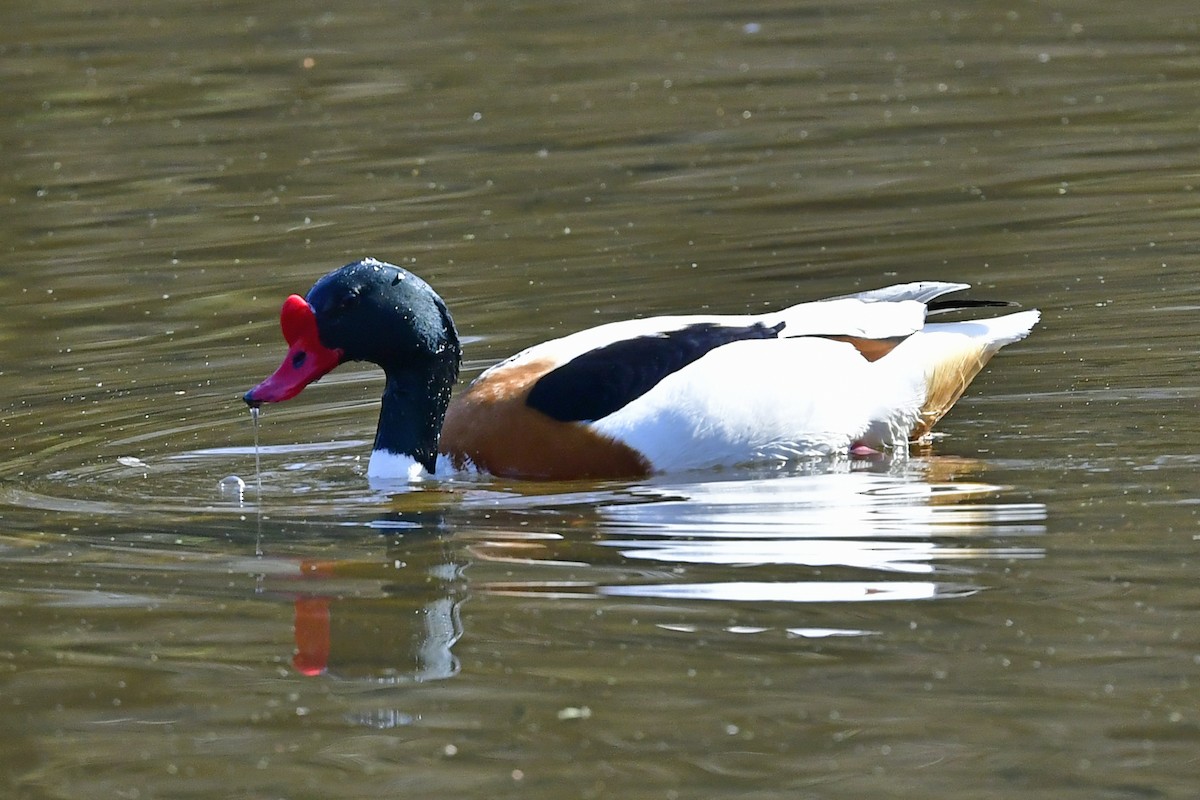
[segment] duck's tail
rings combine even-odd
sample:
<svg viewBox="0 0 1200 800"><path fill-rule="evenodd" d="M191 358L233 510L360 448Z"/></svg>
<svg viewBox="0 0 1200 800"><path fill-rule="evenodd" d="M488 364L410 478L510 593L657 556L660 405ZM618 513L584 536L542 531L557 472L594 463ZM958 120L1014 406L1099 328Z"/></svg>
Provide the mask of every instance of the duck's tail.
<svg viewBox="0 0 1200 800"><path fill-rule="evenodd" d="M917 333L907 339L885 358L891 368L902 369L923 383L924 397L917 419L909 431L909 440L916 441L927 435L935 424L948 412L974 378L1000 348L1027 336L1040 318L1039 310L1030 310L988 319L927 324ZM922 387L916 386L918 396Z"/></svg>

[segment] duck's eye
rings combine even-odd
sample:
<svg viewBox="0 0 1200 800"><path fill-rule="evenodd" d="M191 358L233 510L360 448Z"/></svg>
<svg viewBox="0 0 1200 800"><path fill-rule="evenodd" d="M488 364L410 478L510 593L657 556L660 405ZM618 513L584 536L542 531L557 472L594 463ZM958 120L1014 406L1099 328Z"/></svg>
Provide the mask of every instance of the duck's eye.
<svg viewBox="0 0 1200 800"><path fill-rule="evenodd" d="M348 293L340 298L337 302L333 310L337 313L341 313L349 310L357 306L360 301L360 295L357 293Z"/></svg>

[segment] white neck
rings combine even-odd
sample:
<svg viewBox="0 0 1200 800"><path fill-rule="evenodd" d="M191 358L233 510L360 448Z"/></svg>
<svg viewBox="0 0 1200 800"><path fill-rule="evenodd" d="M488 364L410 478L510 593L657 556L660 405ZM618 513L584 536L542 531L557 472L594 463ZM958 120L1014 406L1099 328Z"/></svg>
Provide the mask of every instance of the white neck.
<svg viewBox="0 0 1200 800"><path fill-rule="evenodd" d="M419 482L429 475L423 466L409 455L394 453L389 451L376 449L372 453L368 465L367 474L368 478L383 479L397 481Z"/></svg>

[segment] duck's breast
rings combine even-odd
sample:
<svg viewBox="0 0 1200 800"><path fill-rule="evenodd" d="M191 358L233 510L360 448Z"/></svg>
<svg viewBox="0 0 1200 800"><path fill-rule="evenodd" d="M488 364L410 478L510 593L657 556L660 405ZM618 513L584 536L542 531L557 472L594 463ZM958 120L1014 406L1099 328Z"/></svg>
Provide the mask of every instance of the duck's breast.
<svg viewBox="0 0 1200 800"><path fill-rule="evenodd" d="M557 420L531 407L528 402L530 392L539 379L555 367L553 360L525 360L490 370L478 378L464 393L453 400L447 412L440 442L440 450L456 469L472 469L508 477L554 479L641 477L651 473L650 463L635 449L598 431L583 423Z"/></svg>

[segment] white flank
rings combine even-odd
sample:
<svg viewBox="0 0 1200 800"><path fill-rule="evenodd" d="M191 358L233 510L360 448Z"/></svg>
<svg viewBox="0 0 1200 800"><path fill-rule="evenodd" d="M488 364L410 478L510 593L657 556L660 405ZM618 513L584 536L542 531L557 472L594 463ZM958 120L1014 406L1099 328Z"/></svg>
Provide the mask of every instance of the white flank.
<svg viewBox="0 0 1200 800"><path fill-rule="evenodd" d="M647 393L593 425L599 431L628 444L645 455L656 470L667 471L710 467L770 459L782 460L844 452L858 435L868 429L879 394L893 395L892 387L879 385L872 378L872 367L850 344L819 338L737 341L714 350L692 364L666 377ZM904 404L919 410L921 397L903 397Z"/></svg>

